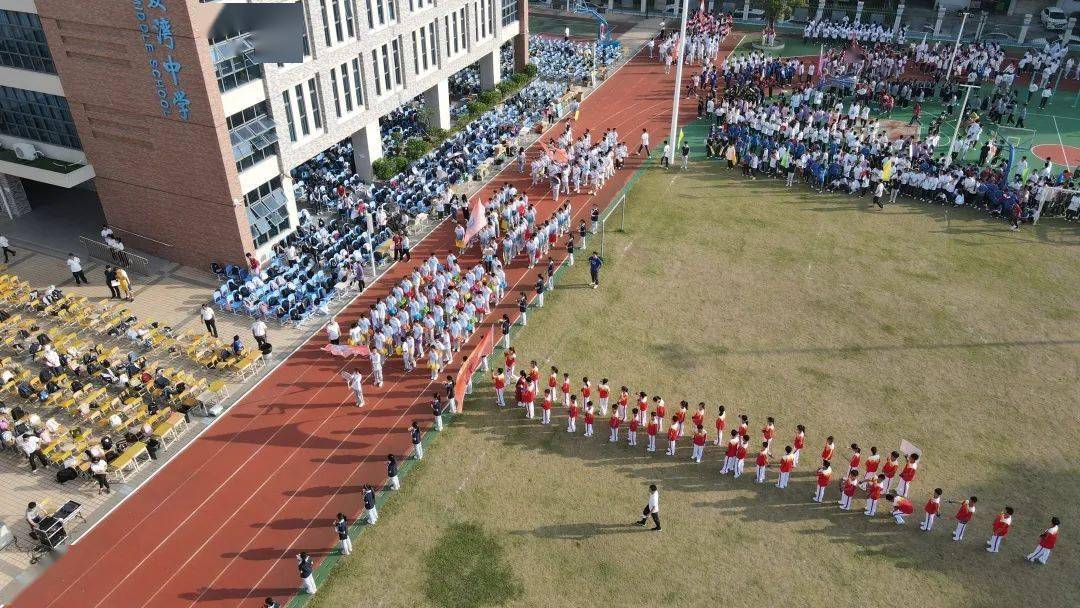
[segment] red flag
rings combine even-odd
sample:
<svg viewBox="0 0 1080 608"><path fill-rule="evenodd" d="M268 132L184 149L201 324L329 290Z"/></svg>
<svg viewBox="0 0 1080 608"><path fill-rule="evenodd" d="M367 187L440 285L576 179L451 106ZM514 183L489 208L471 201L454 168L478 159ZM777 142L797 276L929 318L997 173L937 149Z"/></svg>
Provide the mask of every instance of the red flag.
<svg viewBox="0 0 1080 608"><path fill-rule="evenodd" d="M470 216L466 228L464 238L465 243L468 244L472 238L487 226L488 222L483 204L481 203L481 199L478 195L470 204Z"/></svg>

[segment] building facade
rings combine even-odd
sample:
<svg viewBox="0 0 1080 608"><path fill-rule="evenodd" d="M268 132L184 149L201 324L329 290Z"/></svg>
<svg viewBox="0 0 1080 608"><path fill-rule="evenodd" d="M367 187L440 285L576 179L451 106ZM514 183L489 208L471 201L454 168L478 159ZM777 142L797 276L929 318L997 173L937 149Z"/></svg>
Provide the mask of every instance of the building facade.
<svg viewBox="0 0 1080 608"><path fill-rule="evenodd" d="M246 251L265 256L273 244L296 226L297 211L289 171L343 139L353 139L357 171L370 176L371 162L381 156L380 116L423 94L432 126L450 126L448 76L478 61L483 89L498 84L500 45L514 39L517 60L527 57L527 0L302 0L304 61L290 64L262 64L252 61L251 32L234 31L210 37L221 3L185 0L0 0L0 145L10 149L17 141L32 144L44 158L73 162L78 169L47 178L68 186L92 179L110 226L133 248L189 265L241 261ZM10 167L0 151L0 172L30 180L33 166ZM10 178L0 181L0 195Z"/></svg>

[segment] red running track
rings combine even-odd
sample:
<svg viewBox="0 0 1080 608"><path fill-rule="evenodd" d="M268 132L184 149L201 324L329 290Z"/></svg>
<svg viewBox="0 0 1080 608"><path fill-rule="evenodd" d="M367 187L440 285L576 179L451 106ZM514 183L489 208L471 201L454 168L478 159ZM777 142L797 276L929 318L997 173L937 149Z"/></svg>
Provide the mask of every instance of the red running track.
<svg viewBox="0 0 1080 608"><path fill-rule="evenodd" d="M12 605L21 608L102 607L146 608L251 606L265 596L288 598L299 588L294 554L306 549L318 561L335 549L332 519L339 510L353 517L363 510L359 489L363 483L383 484L386 454L408 455L412 450L407 428L415 418L427 429L432 423L428 400L433 389L423 368L405 375L398 359L387 366L383 388L366 387L367 407L356 408L339 372L354 367L321 351L325 338L320 331L277 367L263 381L109 515L18 596ZM669 127L673 76L664 76L662 65L638 56L617 72L583 103L576 133L615 127L631 149L636 148L641 128L648 128L658 149ZM398 263L338 316L345 328L409 270L412 264ZM586 216L594 203L604 208L644 159L633 156L597 196L576 195L572 198L575 219ZM508 166L481 195L487 197L495 186L508 181L528 192L543 220L557 208L546 185L532 187L529 177ZM505 313L516 319L516 284L527 291L536 275L519 258L507 270L508 296L485 321L491 323ZM444 256L453 243L453 225L445 222L413 249L417 263L432 253ZM463 268L475 264L480 256L475 247L461 258ZM693 119L695 103L689 102L679 114L682 121ZM565 256L565 249L552 252L558 264Z"/></svg>

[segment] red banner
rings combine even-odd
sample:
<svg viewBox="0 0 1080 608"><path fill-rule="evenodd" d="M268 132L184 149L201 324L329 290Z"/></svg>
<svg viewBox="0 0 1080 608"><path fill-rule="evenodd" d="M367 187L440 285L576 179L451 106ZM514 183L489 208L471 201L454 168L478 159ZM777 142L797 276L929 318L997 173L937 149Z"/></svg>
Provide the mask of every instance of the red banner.
<svg viewBox="0 0 1080 608"><path fill-rule="evenodd" d="M487 226L488 222L483 203L479 195L470 204L470 216L465 228L464 239L466 245L482 230Z"/></svg>
<svg viewBox="0 0 1080 608"><path fill-rule="evenodd" d="M466 390L473 375L479 369L484 358L493 352L495 341L495 327L491 327L480 339L469 355L465 359L456 377L455 390L455 400L457 412L463 411L463 404L466 394Z"/></svg>

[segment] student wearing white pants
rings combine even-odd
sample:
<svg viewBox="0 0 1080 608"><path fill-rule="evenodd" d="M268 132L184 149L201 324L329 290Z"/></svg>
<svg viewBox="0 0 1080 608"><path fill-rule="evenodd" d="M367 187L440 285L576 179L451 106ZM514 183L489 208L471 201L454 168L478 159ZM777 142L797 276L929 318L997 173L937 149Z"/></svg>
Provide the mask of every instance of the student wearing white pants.
<svg viewBox="0 0 1080 608"><path fill-rule="evenodd" d="M785 455L781 458L779 478L776 487L782 489L786 488L789 482L790 474L794 467L793 447L789 446L785 446Z"/></svg>
<svg viewBox="0 0 1080 608"><path fill-rule="evenodd" d="M953 540L958 542L962 540L968 524L975 514L976 509L977 497L973 496L968 499L962 501L959 509L956 515L957 525L954 531Z"/></svg>
<svg viewBox="0 0 1080 608"><path fill-rule="evenodd" d="M341 549L341 553L344 557L350 555L352 551L352 543L349 534L347 519L343 513L338 513L333 527L339 538Z"/></svg>
<svg viewBox="0 0 1080 608"><path fill-rule="evenodd" d="M525 404L526 414L526 419L533 419L535 415L535 404L534 400L529 399Z"/></svg>
<svg viewBox="0 0 1080 608"><path fill-rule="evenodd" d="M890 492L884 497L892 503L892 515L895 521L899 525L903 525L905 521L905 517L911 515L914 510L914 504L908 499Z"/></svg>
<svg viewBox="0 0 1080 608"><path fill-rule="evenodd" d="M1047 528L1040 534L1038 544L1035 550L1025 557L1026 560L1033 563L1037 562L1042 564L1046 564L1056 543L1059 531L1060 521L1056 516L1051 519L1051 527Z"/></svg>
<svg viewBox="0 0 1080 608"><path fill-rule="evenodd" d="M934 522L940 509L941 499L943 492L942 488L936 488L924 507L925 516L920 526L921 530L928 532L932 530Z"/></svg>
<svg viewBox="0 0 1080 608"><path fill-rule="evenodd" d="M378 514L375 499L375 494L373 486L369 484L365 484L363 487L363 499L368 525L374 525L378 519Z"/></svg>
<svg viewBox="0 0 1080 608"><path fill-rule="evenodd" d="M422 460L424 452L423 451L422 436L417 422L413 421L411 428L409 430L414 451L414 456L416 460Z"/></svg>
<svg viewBox="0 0 1080 608"><path fill-rule="evenodd" d="M1012 507L1006 506L1003 511L995 518L992 527L992 535L987 542L987 551L993 553L999 552L1003 540L1010 530L1014 511Z"/></svg>
<svg viewBox="0 0 1080 608"><path fill-rule="evenodd" d="M307 593L313 595L318 591L313 577L313 563L311 557L305 552L301 552L297 557L299 575L304 588Z"/></svg>
<svg viewBox="0 0 1080 608"><path fill-rule="evenodd" d="M769 441L763 441L761 449L756 456L755 461L756 467L755 482L759 484L765 483L767 469L769 461Z"/></svg>
<svg viewBox="0 0 1080 608"><path fill-rule="evenodd" d="M398 466L396 458L392 453L387 456L387 476L389 483L391 489L396 490L400 489L400 480L398 476Z"/></svg>

